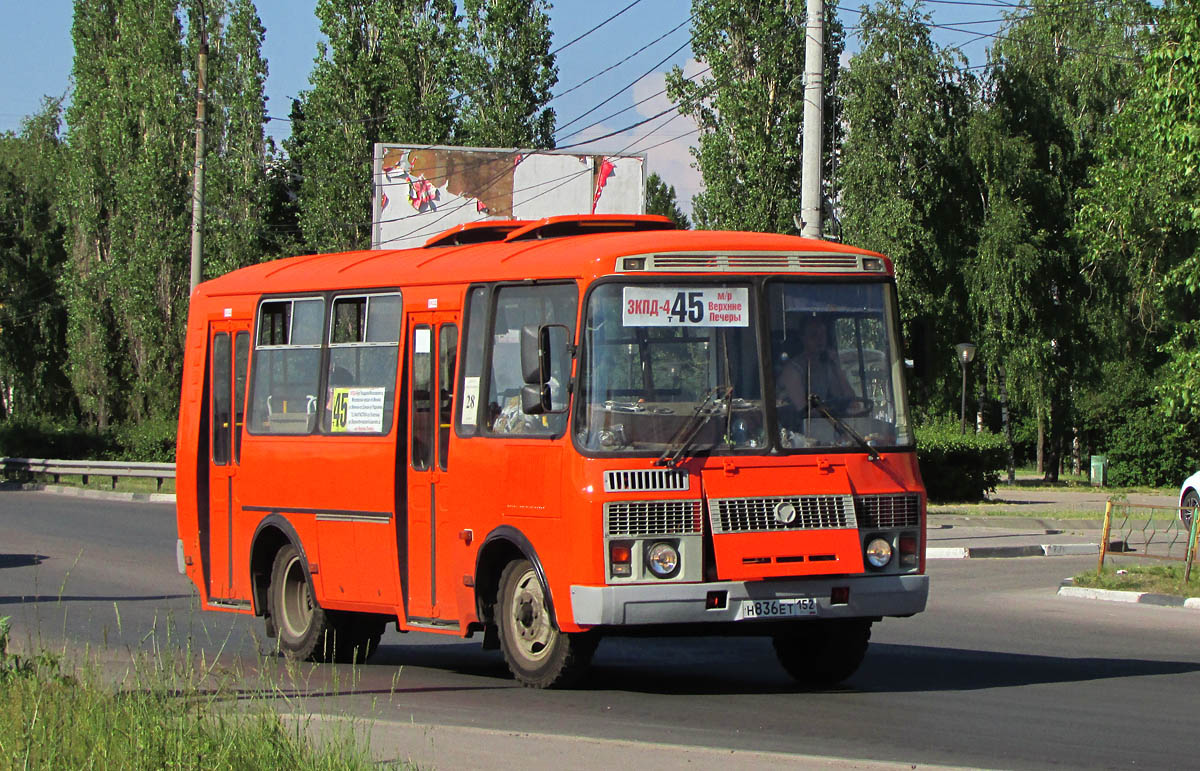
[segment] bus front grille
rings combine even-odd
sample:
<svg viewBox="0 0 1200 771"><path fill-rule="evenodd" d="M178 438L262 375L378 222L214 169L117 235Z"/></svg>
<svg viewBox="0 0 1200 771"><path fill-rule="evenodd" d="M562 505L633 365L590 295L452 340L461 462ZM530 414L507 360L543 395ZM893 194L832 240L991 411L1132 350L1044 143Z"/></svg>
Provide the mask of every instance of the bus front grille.
<svg viewBox="0 0 1200 771"><path fill-rule="evenodd" d="M816 495L751 498L709 499L710 524L714 534L787 530L838 529L857 527L853 498L848 495Z"/></svg>
<svg viewBox="0 0 1200 771"><path fill-rule="evenodd" d="M700 500L660 500L656 501L632 501L608 502L604 504L605 530L608 536L676 535L699 534L702 530L702 513Z"/></svg>
<svg viewBox="0 0 1200 771"><path fill-rule="evenodd" d="M918 527L920 523L920 499L918 494L902 494L898 495L886 495L856 496L854 500L856 514L860 526L866 528L901 528Z"/></svg>

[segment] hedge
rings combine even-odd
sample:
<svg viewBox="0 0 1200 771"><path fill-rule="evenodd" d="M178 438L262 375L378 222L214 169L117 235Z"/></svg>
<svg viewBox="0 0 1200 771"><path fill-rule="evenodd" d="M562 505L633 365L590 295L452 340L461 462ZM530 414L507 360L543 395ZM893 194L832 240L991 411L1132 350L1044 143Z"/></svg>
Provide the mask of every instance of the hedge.
<svg viewBox="0 0 1200 771"><path fill-rule="evenodd" d="M1007 447L1003 436L989 432L976 433L972 431L962 434L959 422L945 419L916 428L918 460L930 502L978 501L983 499L986 492L993 491L1007 462Z"/></svg>

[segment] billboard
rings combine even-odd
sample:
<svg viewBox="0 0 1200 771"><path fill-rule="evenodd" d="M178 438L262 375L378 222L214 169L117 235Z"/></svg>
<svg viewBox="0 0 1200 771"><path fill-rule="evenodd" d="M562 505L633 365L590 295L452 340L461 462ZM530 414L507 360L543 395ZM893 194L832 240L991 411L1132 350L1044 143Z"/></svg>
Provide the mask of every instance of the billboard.
<svg viewBox="0 0 1200 771"><path fill-rule="evenodd" d="M398 249L419 246L433 236L460 224L494 219L538 219L549 216L577 214L641 214L645 212L645 155L598 155L539 150L471 148L376 143L374 154L374 188L372 206L372 249Z"/></svg>

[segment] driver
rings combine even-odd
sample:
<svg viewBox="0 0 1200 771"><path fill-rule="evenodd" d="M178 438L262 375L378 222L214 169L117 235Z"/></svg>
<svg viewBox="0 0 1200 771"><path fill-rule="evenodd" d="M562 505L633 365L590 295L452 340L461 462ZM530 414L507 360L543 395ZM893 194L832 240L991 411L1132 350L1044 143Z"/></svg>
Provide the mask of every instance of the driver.
<svg viewBox="0 0 1200 771"><path fill-rule="evenodd" d="M780 373L778 380L779 391L797 408L804 409L809 405L809 395L815 395L829 409L839 408L848 411L855 405L861 410L862 405L850 385L830 345L829 331L824 320L818 317L811 317L804 323L801 338L802 350L788 359Z"/></svg>

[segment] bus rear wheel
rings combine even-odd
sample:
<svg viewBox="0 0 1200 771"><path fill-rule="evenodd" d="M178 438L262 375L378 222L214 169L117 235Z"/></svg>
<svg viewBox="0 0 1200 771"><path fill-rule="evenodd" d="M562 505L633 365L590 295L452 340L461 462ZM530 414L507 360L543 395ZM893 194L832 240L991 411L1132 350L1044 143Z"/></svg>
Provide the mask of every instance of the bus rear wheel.
<svg viewBox="0 0 1200 771"><path fill-rule="evenodd" d="M276 630L279 649L288 659L362 663L376 650L385 625L374 617L323 609L318 603L304 559L294 544L286 544L276 555L273 564L268 595L269 622Z"/></svg>
<svg viewBox="0 0 1200 771"><path fill-rule="evenodd" d="M773 646L781 664L797 683L810 688L828 688L836 685L852 675L862 663L868 647L872 621L860 619L839 619L796 623L794 628L773 636Z"/></svg>
<svg viewBox="0 0 1200 771"><path fill-rule="evenodd" d="M532 564L526 558L509 562L500 576L497 623L503 656L513 676L527 688L556 688L567 687L577 682L589 665L598 643L598 636L586 633L569 634L559 630L547 606L545 591Z"/></svg>

